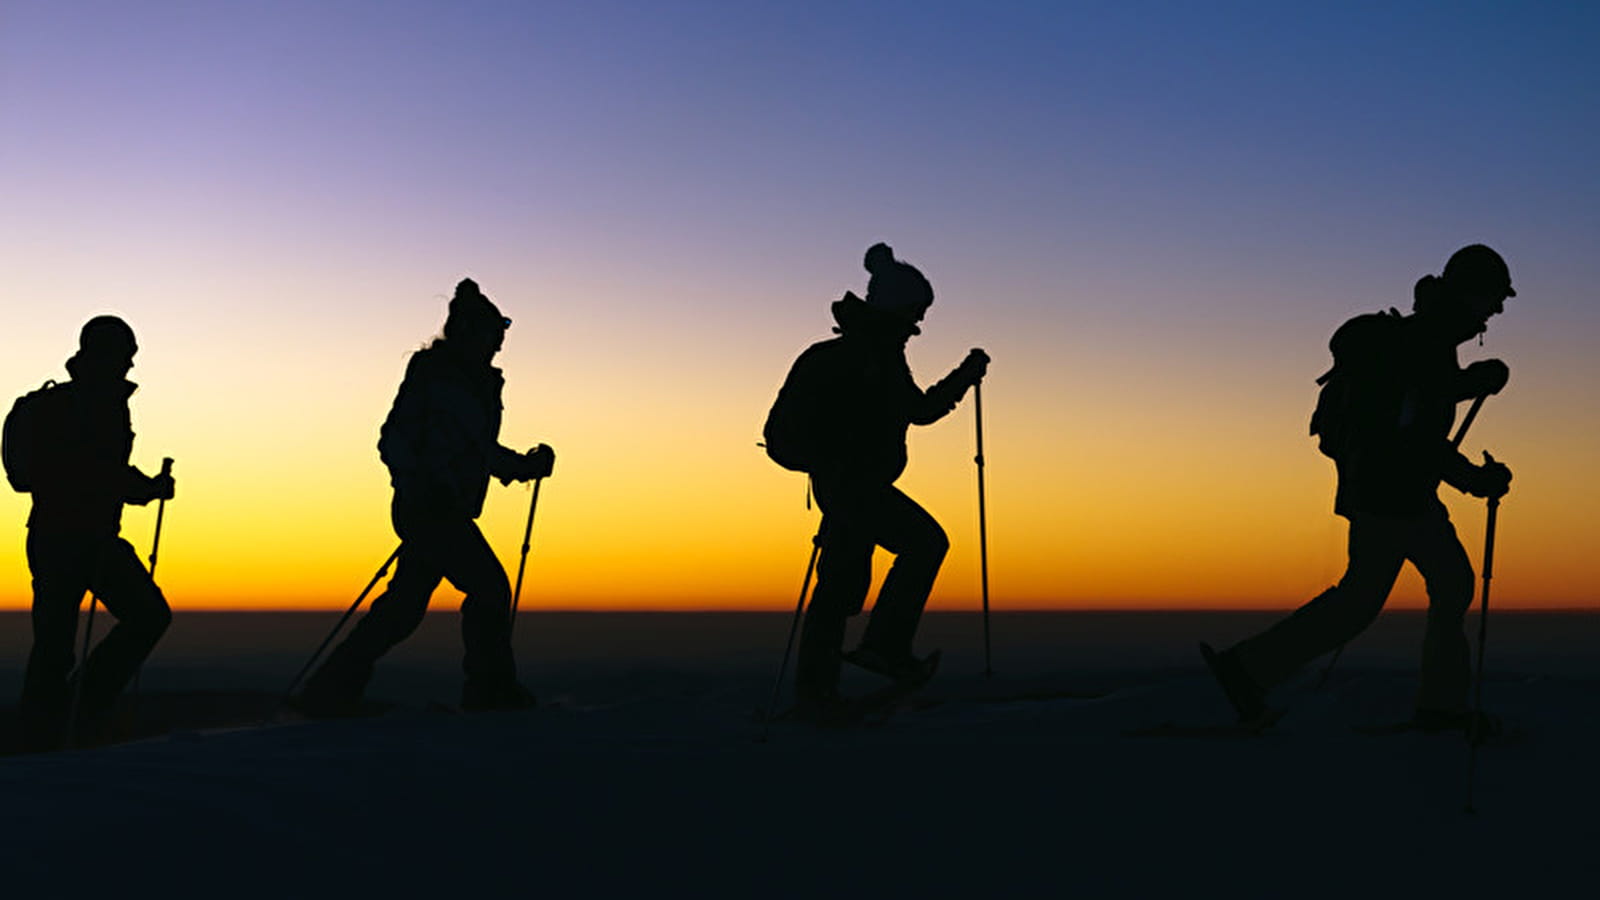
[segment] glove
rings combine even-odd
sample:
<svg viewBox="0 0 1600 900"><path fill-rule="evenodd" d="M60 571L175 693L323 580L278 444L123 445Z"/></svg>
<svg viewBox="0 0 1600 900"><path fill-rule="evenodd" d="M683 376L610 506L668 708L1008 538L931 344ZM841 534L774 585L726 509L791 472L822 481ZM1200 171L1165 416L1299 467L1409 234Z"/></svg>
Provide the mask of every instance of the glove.
<svg viewBox="0 0 1600 900"><path fill-rule="evenodd" d="M127 485L124 492L124 502L142 506L146 505L153 501L174 499L175 483L170 473L163 472L155 476L146 476L139 472L137 468L129 465Z"/></svg>
<svg viewBox="0 0 1600 900"><path fill-rule="evenodd" d="M541 443L524 454L524 466L520 474L523 480L537 479L550 476L553 470L555 455L553 449L546 445Z"/></svg>
<svg viewBox="0 0 1600 900"><path fill-rule="evenodd" d="M170 473L161 473L151 478L150 489L150 498L156 500L173 500L175 495L175 479Z"/></svg>
<svg viewBox="0 0 1600 900"><path fill-rule="evenodd" d="M1473 466L1463 486L1463 490L1474 496L1487 499L1497 499L1508 492L1512 474L1508 467L1496 460L1485 451L1484 455L1485 463L1480 466Z"/></svg>
<svg viewBox="0 0 1600 900"><path fill-rule="evenodd" d="M957 368L956 373L963 383L969 386L977 384L985 375L991 358L981 349L973 348Z"/></svg>
<svg viewBox="0 0 1600 900"><path fill-rule="evenodd" d="M1490 359L1472 363L1462 371L1462 388L1465 396L1474 397L1499 393L1507 384L1509 377L1509 368L1505 363L1497 359Z"/></svg>

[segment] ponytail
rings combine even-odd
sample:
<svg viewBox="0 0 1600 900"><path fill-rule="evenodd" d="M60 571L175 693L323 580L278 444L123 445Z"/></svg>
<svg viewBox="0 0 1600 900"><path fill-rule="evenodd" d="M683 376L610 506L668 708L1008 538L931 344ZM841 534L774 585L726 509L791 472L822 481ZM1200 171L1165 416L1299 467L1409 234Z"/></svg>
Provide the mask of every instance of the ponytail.
<svg viewBox="0 0 1600 900"><path fill-rule="evenodd" d="M1429 274L1419 279L1414 288L1413 294L1414 298L1413 311L1420 315L1430 315L1438 311L1447 299L1447 290L1445 282L1436 276Z"/></svg>

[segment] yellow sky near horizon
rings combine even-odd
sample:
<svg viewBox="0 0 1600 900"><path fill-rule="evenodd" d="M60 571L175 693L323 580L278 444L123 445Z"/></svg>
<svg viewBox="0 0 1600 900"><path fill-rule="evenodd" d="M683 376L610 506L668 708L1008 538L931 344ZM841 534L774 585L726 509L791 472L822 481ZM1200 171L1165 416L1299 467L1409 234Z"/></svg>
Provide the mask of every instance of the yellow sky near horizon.
<svg viewBox="0 0 1600 900"><path fill-rule="evenodd" d="M984 329L936 306L927 334L910 345L914 371L927 384L959 360L967 344L985 344L996 360L985 388L991 592L995 608L1289 608L1336 580L1343 563L1344 522L1331 514L1332 468L1303 433L1321 350L1314 334L1264 358L1241 354L1197 366L1206 344L1160 345L1149 360L1085 340L1056 357L1041 334L988 326L992 340L963 341L951 331ZM506 300L516 320L500 361L508 374L503 442L516 448L548 441L560 454L556 474L542 490L522 604L525 609L782 609L793 603L817 513L805 510L803 477L777 468L755 446L764 412L792 356L822 337L826 302L812 306L809 333L766 335L772 358L756 364L765 347L735 349L719 362L717 336L688 349L592 326L561 334L561 319L537 321L526 301ZM185 314L128 312L142 337L134 405L137 463L154 472L162 455L176 456L180 495L168 507L159 579L178 610L337 608L347 604L396 542L387 522L388 482L373 444L409 352L435 332L443 298L417 295L397 305L357 346L301 335L279 367L237 365L280 345L246 328L231 352L204 328L184 334ZM1487 405L1466 446L1490 446L1519 473L1500 525L1497 602L1526 607L1593 607L1585 534L1600 490L1585 469L1597 440L1578 422L1554 414L1579 398L1533 354L1518 359L1521 332L1509 329L1501 343L1514 368L1513 385ZM949 419L911 433L912 463L900 484L946 526L954 545L930 609L976 608L979 593L973 410L969 398ZM29 598L22 548L27 498L6 491L0 507L0 608L25 608ZM530 488L495 483L480 524L513 576ZM76 335L70 316L53 316L4 368L10 383L30 364L39 379L56 374ZM1482 505L1443 489L1473 559L1481 555ZM153 530L154 508L128 508L123 533L144 556ZM1399 607L1421 603L1420 583L1407 573L1393 599ZM458 596L446 587L435 608L450 609Z"/></svg>

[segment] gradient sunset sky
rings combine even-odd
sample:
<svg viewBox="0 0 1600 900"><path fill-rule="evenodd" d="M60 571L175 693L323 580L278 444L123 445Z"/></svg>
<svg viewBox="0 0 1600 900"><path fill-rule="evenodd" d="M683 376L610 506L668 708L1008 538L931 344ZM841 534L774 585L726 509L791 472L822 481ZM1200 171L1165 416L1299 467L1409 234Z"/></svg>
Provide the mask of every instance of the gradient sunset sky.
<svg viewBox="0 0 1600 900"><path fill-rule="evenodd" d="M1518 296L1461 359L1505 358L1513 380L1483 411L1465 447L1490 450L1517 474L1500 516L1495 603L1517 607L1599 606L1600 534L1600 55L1600 5L1589 3L921 3L5 2L0 8L0 387L5 401L63 373L80 324L95 313L122 314L138 332L135 461L151 473L173 455L180 494L168 507L159 578L175 608L344 607L394 545L376 436L410 353L438 332L453 283L469 275L515 320L499 360L508 378L504 444L551 443L560 459L541 496L523 608L784 608L793 604L815 523L800 476L778 469L756 445L766 410L793 357L830 333L829 302L865 286L862 252L881 239L930 276L938 298L909 355L923 384L981 345L994 359L984 390L993 602L997 608L1294 607L1342 571L1344 522L1332 515L1333 470L1305 432L1332 329L1353 314L1409 304L1411 285L1464 243L1488 242L1509 259ZM931 608L972 608L979 586L971 404L913 436L904 487L946 525L954 545ZM0 608L26 608L25 495L0 493ZM495 485L481 525L513 573L529 492ZM1475 563L1481 552L1483 505L1443 491ZM123 534L148 553L155 507L126 514ZM1421 582L1408 570L1395 603L1417 605Z"/></svg>

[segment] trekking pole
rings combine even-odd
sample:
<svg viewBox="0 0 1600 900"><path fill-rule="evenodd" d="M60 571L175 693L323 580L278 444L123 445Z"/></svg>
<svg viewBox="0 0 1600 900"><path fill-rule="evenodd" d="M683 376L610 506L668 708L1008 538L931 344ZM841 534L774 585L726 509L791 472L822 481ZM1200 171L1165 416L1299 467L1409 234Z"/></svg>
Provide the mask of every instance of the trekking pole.
<svg viewBox="0 0 1600 900"><path fill-rule="evenodd" d="M164 516L164 510L166 499L162 498L158 503L158 510L151 550L148 557L149 573L153 579L155 573L158 559L158 554ZM170 478L174 462L173 458L165 457L162 462L160 477Z"/></svg>
<svg viewBox="0 0 1600 900"><path fill-rule="evenodd" d="M62 739L63 747L71 750L75 744L78 717L87 667L87 662L90 649L97 598L95 594L91 593L89 609L85 626L82 648L79 658L77 669L73 677L73 686L68 714Z"/></svg>
<svg viewBox="0 0 1600 900"><path fill-rule="evenodd" d="M1488 394L1481 394L1474 399L1451 441L1452 449L1459 449L1470 427L1481 409ZM1341 644L1335 651L1318 680L1314 690L1320 691L1328 680L1347 644Z"/></svg>
<svg viewBox="0 0 1600 900"><path fill-rule="evenodd" d="M507 628L514 628L527 557L530 549L531 529L533 522L543 478L541 477L534 480L532 495L521 550L521 555L510 612L510 624Z"/></svg>
<svg viewBox="0 0 1600 900"><path fill-rule="evenodd" d="M150 581L155 581L155 562L158 552L162 551L162 520L166 515L166 499L164 495L160 503L155 504L155 537L150 539ZM173 458L169 456L162 456L162 477L173 477ZM139 676L145 672L142 663L133 672L133 696L136 701L139 697Z"/></svg>
<svg viewBox="0 0 1600 900"><path fill-rule="evenodd" d="M799 597L789 631L782 660L765 713L762 718L763 728L757 742L765 743L768 739L770 726L778 701L797 631L798 631L821 547L821 531L812 540L812 549Z"/></svg>
<svg viewBox="0 0 1600 900"><path fill-rule="evenodd" d="M1493 566L1494 541L1500 497L1492 497L1487 500L1487 516L1482 578L1483 582L1478 641L1478 653L1475 680L1475 692L1472 717L1467 730L1469 746L1466 792L1465 813L1474 815L1473 794L1479 734L1483 719L1482 705L1488 607ZM1492 457L1485 453L1486 460L1492 461Z"/></svg>
<svg viewBox="0 0 1600 900"><path fill-rule="evenodd" d="M1488 394L1484 394L1475 397L1456 434L1452 439L1452 449L1459 449L1468 430L1481 409Z"/></svg>
<svg viewBox="0 0 1600 900"><path fill-rule="evenodd" d="M973 385L976 431L976 452L975 459L977 474L980 541L980 564L985 664L985 677L993 676L991 661L990 615L986 520L985 461L983 446L983 421L981 397L981 381Z"/></svg>
<svg viewBox="0 0 1600 900"><path fill-rule="evenodd" d="M397 546L314 653L291 682L280 700L279 706L286 704L302 681L378 582L382 579L398 556L401 547Z"/></svg>

